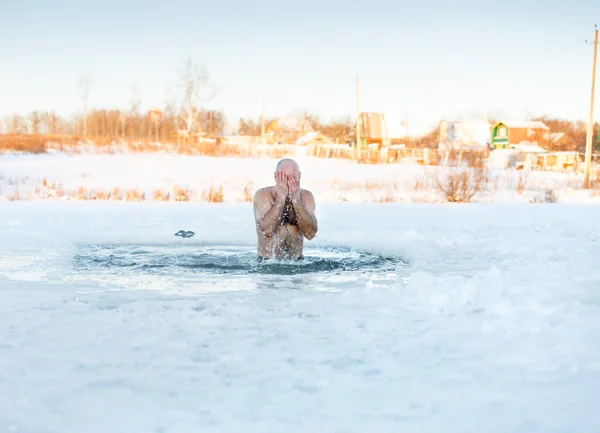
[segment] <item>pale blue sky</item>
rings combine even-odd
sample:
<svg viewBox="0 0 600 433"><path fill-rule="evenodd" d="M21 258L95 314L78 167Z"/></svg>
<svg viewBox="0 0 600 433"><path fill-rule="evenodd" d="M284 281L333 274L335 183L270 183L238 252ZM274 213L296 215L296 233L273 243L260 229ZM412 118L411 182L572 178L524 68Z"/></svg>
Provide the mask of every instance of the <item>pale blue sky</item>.
<svg viewBox="0 0 600 433"><path fill-rule="evenodd" d="M408 113L409 123L435 123L444 117L483 115L487 106L491 114L510 118L546 114L586 120L591 80L592 48L583 41L593 37L594 24L600 24L600 1L510 0L492 2L463 0L448 2L430 0L408 1L393 0L349 1L198 0L128 1L18 0L0 5L0 115L54 109L67 115L81 108L76 77L88 71L94 79L89 102L96 107L125 107L131 99L133 86L137 89L144 107L165 104L168 88L176 92L177 70L189 55L205 67L220 90L210 106L225 110L231 121L240 116L259 116L264 90L266 114L278 116L295 109L306 109L325 118L355 112L354 75L359 74L363 110Z"/></svg>

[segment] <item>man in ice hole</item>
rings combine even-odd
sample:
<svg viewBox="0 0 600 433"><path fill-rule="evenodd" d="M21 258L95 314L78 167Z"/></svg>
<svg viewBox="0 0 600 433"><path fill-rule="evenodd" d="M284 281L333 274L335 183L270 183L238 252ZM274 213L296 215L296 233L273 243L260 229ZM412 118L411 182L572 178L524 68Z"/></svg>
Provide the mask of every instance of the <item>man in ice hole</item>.
<svg viewBox="0 0 600 433"><path fill-rule="evenodd" d="M275 185L262 188L256 192L253 200L255 220L258 239L257 253L260 259L299 260L303 258L303 239L312 240L317 233L318 225L315 213L315 199L311 192L300 187L301 172L297 163L294 159L285 158L279 161L274 172Z"/></svg>

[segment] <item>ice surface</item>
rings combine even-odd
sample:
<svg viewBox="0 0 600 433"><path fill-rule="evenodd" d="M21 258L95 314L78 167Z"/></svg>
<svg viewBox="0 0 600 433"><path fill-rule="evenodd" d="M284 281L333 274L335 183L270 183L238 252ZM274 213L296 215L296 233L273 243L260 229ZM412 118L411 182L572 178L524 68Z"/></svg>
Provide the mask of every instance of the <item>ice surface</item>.
<svg viewBox="0 0 600 433"><path fill-rule="evenodd" d="M302 273L223 272L216 274L185 267L175 272L169 252L212 251L215 257L252 255L255 238L250 204L63 202L0 202L0 432L400 432L598 432L600 416L596 408L600 380L599 207L568 205L511 205L319 204L319 235L306 245L309 256L328 255L330 260L355 259L359 251L365 257L397 257L404 261L394 266ZM183 240L173 234L182 229L195 231L195 237ZM164 270L143 267L148 264L169 264Z"/></svg>

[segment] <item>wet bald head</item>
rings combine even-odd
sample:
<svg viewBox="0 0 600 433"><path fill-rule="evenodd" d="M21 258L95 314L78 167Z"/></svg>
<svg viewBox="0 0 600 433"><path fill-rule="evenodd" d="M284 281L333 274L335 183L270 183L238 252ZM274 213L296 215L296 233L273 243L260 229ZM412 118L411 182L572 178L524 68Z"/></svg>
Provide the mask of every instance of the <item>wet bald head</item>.
<svg viewBox="0 0 600 433"><path fill-rule="evenodd" d="M275 173L282 172L287 175L294 175L298 180L300 177L300 169L298 163L294 160L290 158L284 158L278 162L276 166Z"/></svg>

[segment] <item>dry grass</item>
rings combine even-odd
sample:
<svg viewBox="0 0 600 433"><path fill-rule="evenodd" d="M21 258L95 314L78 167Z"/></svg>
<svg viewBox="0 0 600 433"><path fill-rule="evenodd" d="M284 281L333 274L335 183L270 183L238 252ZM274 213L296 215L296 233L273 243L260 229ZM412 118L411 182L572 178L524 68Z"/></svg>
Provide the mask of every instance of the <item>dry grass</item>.
<svg viewBox="0 0 600 433"><path fill-rule="evenodd" d="M45 177L38 184L32 186L32 196L44 199L49 199L64 198L84 201L91 200L125 201L128 202L145 202L148 198L146 194L143 190L133 188L127 189L115 187L110 190L94 189L88 189L82 185L72 190L67 190L61 185L54 182L50 183ZM179 187L175 187L172 192L165 191L160 189L154 190L149 198L155 201L189 201L192 195L192 191ZM218 188L212 187L203 196L204 200L214 202L223 202L223 187ZM13 201L23 200L23 197L17 188L17 192L3 198ZM9 185L17 185L22 184L23 179L10 179ZM2 185L0 185L0 197L2 190Z"/></svg>
<svg viewBox="0 0 600 433"><path fill-rule="evenodd" d="M177 144L176 139L158 143L148 139L129 141L120 138L100 136L89 136L85 138L74 135L36 135L0 134L0 152L16 151L27 153L42 153L52 150L74 154L92 151L99 154L114 154L118 152L137 153L148 153L165 152L186 155L195 155L221 157L235 157L242 158L265 157L278 159L296 155L297 146L293 144L286 145L266 144L241 144L232 142L211 140L191 143L184 142ZM378 150L370 149L368 161L366 151L359 152L357 163L394 163L406 158L423 156L424 148L407 148L401 150L398 158L384 157L388 149L382 148ZM428 149L428 160L422 163L429 165L439 165L438 161L447 160L453 163L464 160L470 166L477 166L483 155L478 152L463 152L451 151L446 158L446 152L440 152L436 149ZM323 145L308 145L305 150L307 155L322 158L355 159L353 148L346 145L331 146Z"/></svg>
<svg viewBox="0 0 600 433"><path fill-rule="evenodd" d="M365 181L365 183L364 187L367 191L376 190L382 189L384 186L383 182L379 181Z"/></svg>
<svg viewBox="0 0 600 433"><path fill-rule="evenodd" d="M100 200L102 201L111 199L110 198L110 193L107 191L100 191L96 192L93 198L93 200Z"/></svg>
<svg viewBox="0 0 600 433"><path fill-rule="evenodd" d="M386 194L382 194L379 198L378 202L381 203L392 203L397 202L397 198L395 196Z"/></svg>
<svg viewBox="0 0 600 433"><path fill-rule="evenodd" d="M250 181L250 183L244 187L243 194L243 201L246 202L252 202L253 200L253 185Z"/></svg>
<svg viewBox="0 0 600 433"><path fill-rule="evenodd" d="M444 197L448 202L455 203L470 203L476 196L489 190L490 180L489 173L486 168L473 168L467 167L463 168L455 167L449 167L446 174L438 175L435 180L435 187Z"/></svg>
<svg viewBox="0 0 600 433"><path fill-rule="evenodd" d="M89 196L88 192L82 187L79 187L76 192L74 198L77 200L87 200Z"/></svg>
<svg viewBox="0 0 600 433"><path fill-rule="evenodd" d="M426 175L421 176L417 176L414 181L412 188L413 191L421 192L422 191L427 191L431 189L431 181L430 176Z"/></svg>
<svg viewBox="0 0 600 433"><path fill-rule="evenodd" d="M145 200L145 193L141 191L134 189L130 189L132 190L127 190L125 193L125 201L132 202L140 202Z"/></svg>
<svg viewBox="0 0 600 433"><path fill-rule="evenodd" d="M118 187L115 187L110 194L110 199L115 201L119 201L123 199L123 195Z"/></svg>
<svg viewBox="0 0 600 433"><path fill-rule="evenodd" d="M161 190L155 190L152 195L152 200L157 201L169 201L170 195L170 193L169 192L165 192Z"/></svg>
<svg viewBox="0 0 600 433"><path fill-rule="evenodd" d="M80 186L75 191L67 191L61 186L56 186L55 182L49 186L44 179L35 189L36 195L43 198L64 198L87 201L87 200L98 201L110 200L115 201L142 202L146 197L144 192L137 189L122 190L115 186L112 191L91 189Z"/></svg>
<svg viewBox="0 0 600 433"><path fill-rule="evenodd" d="M517 191L519 195L522 195L527 186L527 173L523 171L519 172L519 177L517 187Z"/></svg>
<svg viewBox="0 0 600 433"><path fill-rule="evenodd" d="M555 192L551 189L547 189L541 197L535 197L530 200L530 203L555 203L559 200Z"/></svg>
<svg viewBox="0 0 600 433"><path fill-rule="evenodd" d="M244 158L249 157L265 157L281 159L281 158L296 155L296 145L283 145L249 146L233 144L217 144L213 142L203 142L178 145L174 143L158 143L146 141L129 142L110 140L99 142L91 137L90 144L82 145L78 142L70 144L48 145L47 149L53 149L76 154L91 150L100 154L114 154L118 152L141 154L164 152L193 156L230 157Z"/></svg>
<svg viewBox="0 0 600 433"><path fill-rule="evenodd" d="M211 186L209 190L202 193L202 199L207 202L214 203L222 203L224 198L223 189L221 185L218 189L218 190L214 187Z"/></svg>
<svg viewBox="0 0 600 433"><path fill-rule="evenodd" d="M344 182L333 180L330 188L340 193L339 201L348 201L346 193L352 191L367 201L386 203L408 200L431 203L437 202L468 203L476 200L480 195L497 189L498 178L492 177L485 167L468 167L464 164L460 166L424 168L424 172L412 181L408 179L399 192L399 181L392 179L385 180L373 179ZM193 191L187 188L176 187L171 190L157 189L147 196L142 190L117 187L105 190L92 190L82 186L66 190L62 185L45 178L40 180L34 185L29 177L17 178L7 177L0 172L0 179L8 191L1 199L14 201L35 198L47 199L104 200L138 202L149 200L165 202L185 202L200 198L203 202L224 203L224 188L220 185L207 185L207 190ZM527 192L528 197L532 197L531 192L541 191L546 193L529 201L533 203L554 203L558 200L552 184L535 182L535 177L529 180L527 172L519 172L517 176L506 176L507 187L520 194ZM236 201L253 202L253 182L248 182L245 186L241 185L234 195ZM411 190L417 193L407 197L406 193ZM2 191L0 184L0 197Z"/></svg>
<svg viewBox="0 0 600 433"><path fill-rule="evenodd" d="M20 152L33 153L37 154L46 152L46 147L47 139L45 136L33 135L0 135L0 153L5 152Z"/></svg>
<svg viewBox="0 0 600 433"><path fill-rule="evenodd" d="M173 200L175 201L182 202L186 202L190 200L190 197L191 193L189 190L180 188L181 187L175 187L173 190Z"/></svg>

